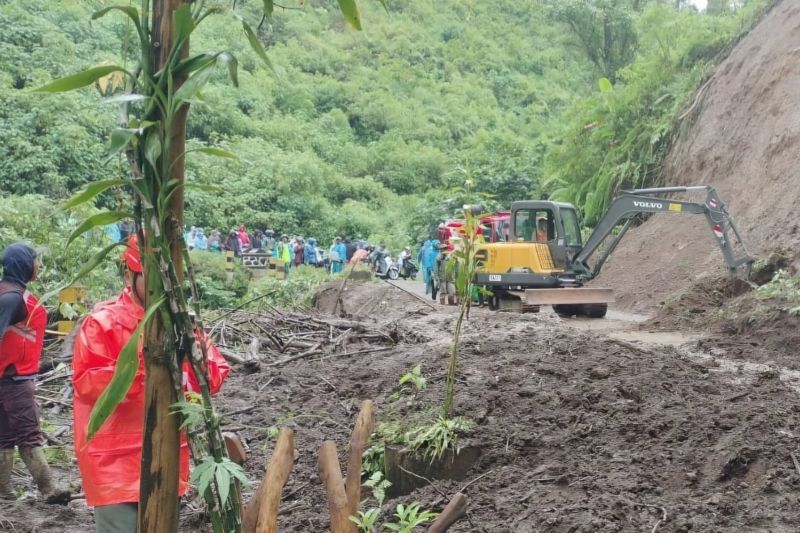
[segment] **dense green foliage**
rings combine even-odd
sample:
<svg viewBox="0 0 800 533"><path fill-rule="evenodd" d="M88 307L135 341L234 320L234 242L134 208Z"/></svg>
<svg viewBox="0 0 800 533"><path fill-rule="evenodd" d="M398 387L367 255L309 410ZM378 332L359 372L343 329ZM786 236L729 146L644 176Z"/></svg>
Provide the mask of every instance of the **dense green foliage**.
<svg viewBox="0 0 800 533"><path fill-rule="evenodd" d="M680 125L680 120L690 115L682 111L701 78L739 36L750 27L770 1L754 0L734 14L726 13L722 16L698 15L690 10L677 10L661 3L649 3L636 20L639 48L634 60L615 73L616 85L612 86L606 77L601 79L593 96L575 102L565 114L564 126L559 132L546 160L544 186L555 199L570 201L583 208L585 220L590 225L597 221L614 195L621 189L657 185L662 177L662 162Z"/></svg>
<svg viewBox="0 0 800 533"><path fill-rule="evenodd" d="M94 210L82 210L78 213L68 214L62 211L49 199L40 195L26 195L0 199L0 250L17 241L24 241L46 249L43 258L43 269L39 278L31 287L36 294L42 295L62 285L64 281L73 279L83 265L110 242L100 230L93 230L67 247L66 243L69 236L77 225L76 217L84 218ZM103 268L96 269L80 282L88 288L88 297L94 301L104 298L121 288L121 281L117 272L116 263L108 261ZM56 297L44 303L49 306L55 304Z"/></svg>
<svg viewBox="0 0 800 533"><path fill-rule="evenodd" d="M312 0L300 10L279 10L257 31L274 64L275 73L262 68L242 37L225 17L208 20L193 38L193 50L229 49L241 60L240 89L229 88L222 71L192 107L189 123L190 146L217 145L237 153L239 160L218 159L195 153L186 157L189 180L221 186L218 192L187 191L187 223L222 228L238 223L315 236L326 242L336 233L385 240L392 247L423 238L436 222L479 193L491 195L490 207L507 205L511 200L553 194L581 205L590 223L619 187L655 182L676 125L675 116L718 53L750 25L767 0L738 1L735 13L716 1L713 14L700 14L680 2L651 0L519 1L388 2L387 12L377 3L363 2L364 33L347 29L333 1ZM115 106L99 106L100 93L93 87L65 96L42 97L27 90L57 77L109 60L132 66L135 34L122 16L90 21L91 12L113 1L53 2L46 0L0 2L0 119L5 127L0 143L0 193L37 193L60 199L85 182L122 175L128 171L120 159L106 160L107 136L117 117ZM261 2L238 1L238 13L256 26ZM112 205L126 198L121 190L103 195L101 202ZM598 79L612 79L613 87L598 92Z"/></svg>

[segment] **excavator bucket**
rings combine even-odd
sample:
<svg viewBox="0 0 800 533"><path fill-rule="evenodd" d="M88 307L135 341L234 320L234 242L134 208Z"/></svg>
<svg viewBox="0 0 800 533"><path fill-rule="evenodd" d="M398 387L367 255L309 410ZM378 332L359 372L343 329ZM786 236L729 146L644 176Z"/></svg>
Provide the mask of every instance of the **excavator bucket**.
<svg viewBox="0 0 800 533"><path fill-rule="evenodd" d="M577 288L553 288L527 289L523 291L519 291L523 305L535 306L544 305L593 304L613 303L615 301L613 290L608 288L594 288L581 287Z"/></svg>

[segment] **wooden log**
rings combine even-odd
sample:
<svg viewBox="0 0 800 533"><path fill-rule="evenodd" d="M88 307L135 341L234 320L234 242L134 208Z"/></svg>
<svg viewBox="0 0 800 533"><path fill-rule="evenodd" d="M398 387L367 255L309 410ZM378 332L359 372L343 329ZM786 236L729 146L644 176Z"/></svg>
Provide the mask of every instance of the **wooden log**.
<svg viewBox="0 0 800 533"><path fill-rule="evenodd" d="M320 448L319 459L320 476L326 491L331 524L331 533L353 533L357 530L355 524L348 519L349 513L348 502L339 462L335 443L331 441L325 441Z"/></svg>
<svg viewBox="0 0 800 533"><path fill-rule="evenodd" d="M229 457L233 462L241 466L246 461L247 455L240 438L235 433L229 432L223 432L222 434Z"/></svg>
<svg viewBox="0 0 800 533"><path fill-rule="evenodd" d="M289 428L282 428L278 437L276 446L268 462L266 471L261 483L245 510L243 518L243 532L248 533L277 532L277 519L282 490L288 478L294 463L294 445L293 430Z"/></svg>
<svg viewBox="0 0 800 533"><path fill-rule="evenodd" d="M253 337L249 346L247 350L247 360L252 361L258 360L260 347L260 339L257 337Z"/></svg>
<svg viewBox="0 0 800 533"><path fill-rule="evenodd" d="M374 408L372 400L364 400L357 418L351 438L347 469L347 474L345 486L350 516L357 516L361 501L361 472L363 453L365 447L374 429L375 423Z"/></svg>
<svg viewBox="0 0 800 533"><path fill-rule="evenodd" d="M442 533L448 530L448 528L466 514L467 508L467 499L465 495L459 492L452 499L442 512L427 530L427 533Z"/></svg>

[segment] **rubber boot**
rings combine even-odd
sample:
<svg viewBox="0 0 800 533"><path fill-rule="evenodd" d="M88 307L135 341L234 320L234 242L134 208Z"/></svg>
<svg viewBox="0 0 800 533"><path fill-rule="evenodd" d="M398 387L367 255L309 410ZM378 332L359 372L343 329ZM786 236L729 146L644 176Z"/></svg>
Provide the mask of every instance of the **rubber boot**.
<svg viewBox="0 0 800 533"><path fill-rule="evenodd" d="M5 500L17 500L17 495L13 489L11 481L11 477L14 463L14 449L2 449L0 452L0 499Z"/></svg>
<svg viewBox="0 0 800 533"><path fill-rule="evenodd" d="M25 450L20 450L20 456L34 479L46 503L56 503L65 504L70 501L70 492L59 487L55 487L52 480L52 475L42 447L37 447Z"/></svg>

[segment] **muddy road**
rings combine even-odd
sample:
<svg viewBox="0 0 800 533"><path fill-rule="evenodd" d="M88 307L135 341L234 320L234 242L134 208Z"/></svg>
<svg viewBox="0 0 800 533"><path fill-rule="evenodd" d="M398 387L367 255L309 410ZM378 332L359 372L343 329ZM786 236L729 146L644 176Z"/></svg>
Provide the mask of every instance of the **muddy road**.
<svg viewBox="0 0 800 533"><path fill-rule="evenodd" d="M794 465L800 428L800 398L795 371L762 358L747 363L739 352L734 358L702 333L690 331L650 331L640 317L611 312L606 320L562 319L550 312L512 316L475 308L463 333L455 411L476 423L460 444L481 448L481 457L462 482L440 481L383 505L385 520L397 504L415 501L438 511L463 486L469 500L469 516L450 530L464 532L554 532L639 531L688 532L797 531L800 472ZM295 362L250 373L234 372L217 400L217 409L226 414L225 429L240 433L250 450L246 467L250 480L259 480L274 442L274 426L294 427L298 457L286 488L280 521L281 532L323 532L329 526L324 495L317 473L317 452L323 439L336 440L342 463L355 414L362 399L374 399L381 421L429 420L438 413L456 308L429 306L414 297L381 283L350 285L343 298L345 314L380 328L399 324L408 335L387 350L348 357L333 356ZM91 528L91 515L79 499L66 508L55 509L36 503L4 504L0 509L0 528L13 526L18 531L72 531ZM416 395L401 394L396 381L419 363L429 386ZM183 531L204 531L196 505L183 506ZM316 300L321 310L330 306L330 293ZM75 470L67 466L60 474L75 481Z"/></svg>

